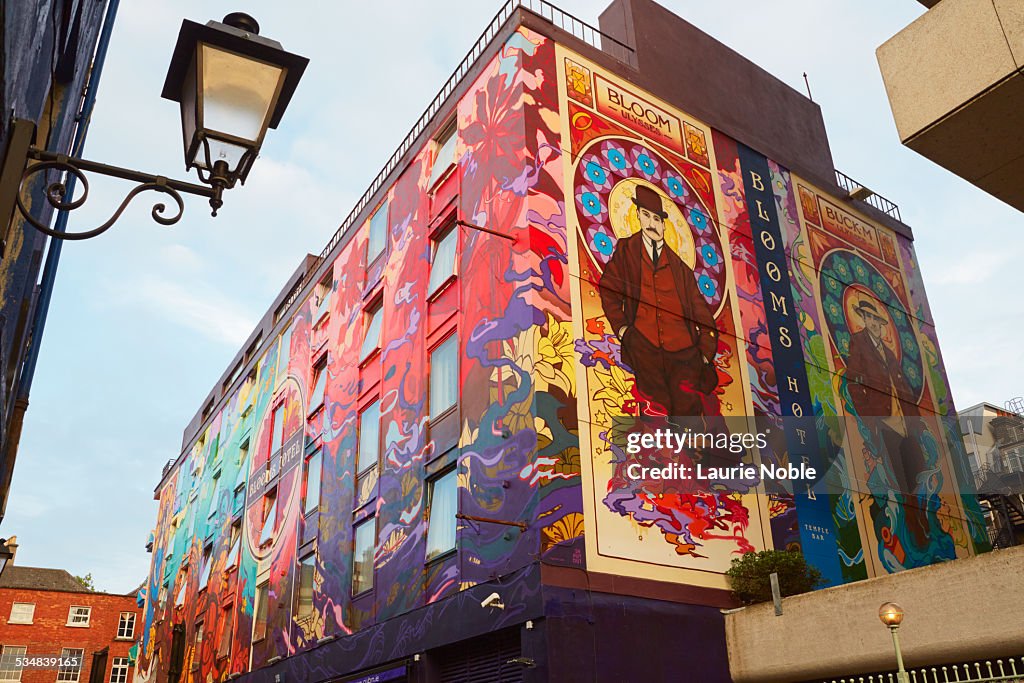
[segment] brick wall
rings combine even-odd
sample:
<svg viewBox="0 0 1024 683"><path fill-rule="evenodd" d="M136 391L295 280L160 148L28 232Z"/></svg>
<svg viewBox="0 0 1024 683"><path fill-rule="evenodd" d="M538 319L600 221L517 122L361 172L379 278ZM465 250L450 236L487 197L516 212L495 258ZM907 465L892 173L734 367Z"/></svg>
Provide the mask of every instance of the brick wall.
<svg viewBox="0 0 1024 683"><path fill-rule="evenodd" d="M83 592L79 593L6 588L0 590L0 642L4 647L21 646L26 647L26 656L60 655L63 648L78 648L84 650L84 658L79 681L88 682L94 653L109 646L108 658L102 682L110 681L112 663L115 657L128 657L129 650L139 638L142 625L142 616L133 596ZM9 624L14 602L35 604L35 609L31 624ZM59 672L51 670L24 670L20 680L24 683L54 683ZM117 639L120 612L130 612L136 615L134 629L131 638ZM85 606L91 608L88 626L68 626L71 606ZM132 681L133 672L129 670L127 681Z"/></svg>

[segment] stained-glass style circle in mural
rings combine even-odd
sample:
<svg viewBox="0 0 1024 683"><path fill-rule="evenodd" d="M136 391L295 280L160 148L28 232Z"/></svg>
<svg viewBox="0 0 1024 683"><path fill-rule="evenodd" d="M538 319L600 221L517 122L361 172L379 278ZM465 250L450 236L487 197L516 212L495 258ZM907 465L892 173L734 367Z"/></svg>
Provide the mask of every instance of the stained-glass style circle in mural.
<svg viewBox="0 0 1024 683"><path fill-rule="evenodd" d="M710 218L711 214L683 172L649 147L632 139L606 138L593 142L581 156L575 172L574 191L576 214L587 246L599 270L607 264L618 241L640 230L639 220L633 199L638 186L647 187L660 194L665 215L665 243L693 270L699 289L716 313L722 304L726 290L723 243Z"/></svg>
<svg viewBox="0 0 1024 683"><path fill-rule="evenodd" d="M826 255L821 261L820 295L832 341L845 363L850 353L851 338L865 328L865 318L858 310L867 310L879 318L881 332L880 339L898 364L914 398L919 398L923 390L924 379L921 356L912 322L904 312L905 308L892 286L874 266L857 254L844 250L835 250Z"/></svg>
<svg viewBox="0 0 1024 683"><path fill-rule="evenodd" d="M289 375L282 384L273 403L267 408L251 441L244 521L244 533L249 552L258 560L268 557L284 537L295 539L284 532L295 527L301 496L301 467L303 452L305 402L302 387L295 377Z"/></svg>

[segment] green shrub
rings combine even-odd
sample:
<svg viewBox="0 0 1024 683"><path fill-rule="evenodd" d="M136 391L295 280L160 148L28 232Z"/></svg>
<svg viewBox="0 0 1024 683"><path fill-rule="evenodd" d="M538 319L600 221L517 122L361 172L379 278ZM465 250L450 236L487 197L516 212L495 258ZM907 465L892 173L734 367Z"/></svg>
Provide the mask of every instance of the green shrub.
<svg viewBox="0 0 1024 683"><path fill-rule="evenodd" d="M770 574L778 572L781 595L784 597L808 592L821 585L824 581L819 571L807 564L802 554L794 551L768 550L759 552L749 552L738 558L734 558L729 569L726 573L734 596L745 605L772 601Z"/></svg>

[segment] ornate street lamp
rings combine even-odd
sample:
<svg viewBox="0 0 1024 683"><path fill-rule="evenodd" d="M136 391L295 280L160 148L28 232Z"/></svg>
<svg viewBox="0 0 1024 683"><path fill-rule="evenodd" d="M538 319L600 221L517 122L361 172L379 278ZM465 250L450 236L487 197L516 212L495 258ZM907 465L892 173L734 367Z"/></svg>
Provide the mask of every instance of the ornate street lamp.
<svg viewBox="0 0 1024 683"><path fill-rule="evenodd" d="M222 193L239 182L243 184L260 150L268 128L276 128L309 60L285 51L278 42L260 36L257 21L244 13L231 13L221 22L210 21L205 25L183 20L161 96L180 103L186 170L195 168L203 186L41 150L32 145L36 125L31 121L15 119L0 180L0 221L9 223L15 205L28 224L54 238L79 240L94 237L109 229L137 194L150 190L170 196L177 205L177 213L165 217L166 206L158 202L151 211L152 218L161 225L171 225L179 221L185 208L180 192L208 198L214 217L223 203ZM88 197L87 171L137 182L108 221L94 229L75 233L56 232L30 214L22 197L26 181L37 173L55 169L74 176L83 186L80 198L66 197L67 186L63 178L46 186L45 196L49 204L59 210L71 211L83 205Z"/></svg>
<svg viewBox="0 0 1024 683"><path fill-rule="evenodd" d="M897 603L891 602L886 602L879 608L879 618L890 630L892 637L895 650L898 668L897 677L897 683L909 683L903 661L898 635L898 630L903 619L904 615L904 611Z"/></svg>

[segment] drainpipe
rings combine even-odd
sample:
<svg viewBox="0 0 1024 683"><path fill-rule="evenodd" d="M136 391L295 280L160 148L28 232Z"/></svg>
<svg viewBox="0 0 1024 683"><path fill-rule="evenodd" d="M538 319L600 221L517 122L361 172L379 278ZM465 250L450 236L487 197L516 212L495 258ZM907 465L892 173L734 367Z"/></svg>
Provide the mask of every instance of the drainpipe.
<svg viewBox="0 0 1024 683"><path fill-rule="evenodd" d="M11 421L7 436L7 450L0 462L0 522L4 516L8 498L9 488L25 415L29 402L29 395L53 290L63 242L59 239L51 239L45 262L28 342L27 354L17 385L17 394L13 407ZM111 36L120 0L108 0L102 27L92 62L90 76L80 110L76 118L78 124L70 152L70 156L81 157ZM67 211L59 211L53 229L60 232L66 231L69 215ZM76 179L72 173L67 175L64 201L70 201L74 195Z"/></svg>

